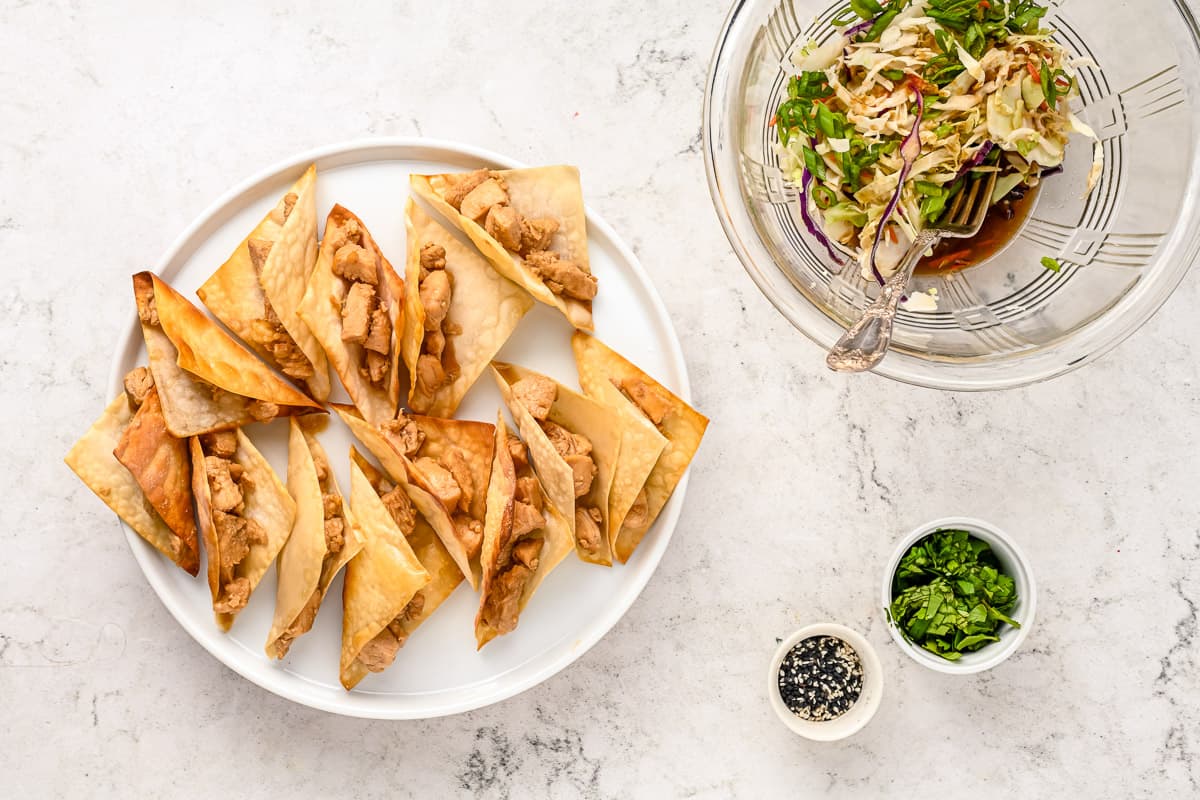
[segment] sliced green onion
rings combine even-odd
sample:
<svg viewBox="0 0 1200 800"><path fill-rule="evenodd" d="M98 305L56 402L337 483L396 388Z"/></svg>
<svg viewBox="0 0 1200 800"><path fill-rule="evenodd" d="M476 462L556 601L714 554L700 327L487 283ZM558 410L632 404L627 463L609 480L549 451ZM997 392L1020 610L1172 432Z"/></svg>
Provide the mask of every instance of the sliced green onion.
<svg viewBox="0 0 1200 800"><path fill-rule="evenodd" d="M950 135L954 131L955 127L953 124L947 123L936 127L935 134L939 139Z"/></svg>
<svg viewBox="0 0 1200 800"><path fill-rule="evenodd" d="M812 198L819 209L824 210L828 209L837 202L837 198L833 191L823 185L817 185L811 190Z"/></svg>
<svg viewBox="0 0 1200 800"><path fill-rule="evenodd" d="M918 180L914 182L913 187L918 194L925 196L940 197L945 195L945 190L939 185L931 182Z"/></svg>
<svg viewBox="0 0 1200 800"><path fill-rule="evenodd" d="M872 19L877 15L883 12L883 8L874 0L850 0L850 6L857 15L864 20Z"/></svg>
<svg viewBox="0 0 1200 800"><path fill-rule="evenodd" d="M817 126L827 138L839 138L836 121L833 114L825 104L817 104L816 109L816 120Z"/></svg>
<svg viewBox="0 0 1200 800"><path fill-rule="evenodd" d="M1061 271L1061 265L1058 260L1050 257L1043 257L1040 262L1042 266L1051 271L1057 273Z"/></svg>
<svg viewBox="0 0 1200 800"><path fill-rule="evenodd" d="M896 82L904 79L906 74L903 70L893 69L884 69L879 73L884 77L890 81Z"/></svg>
<svg viewBox="0 0 1200 800"><path fill-rule="evenodd" d="M843 27L859 20L858 16L848 4L847 6L838 11L831 20L831 24L836 27Z"/></svg>
<svg viewBox="0 0 1200 800"><path fill-rule="evenodd" d="M826 176L826 166L824 160L812 149L808 147L803 147L802 150L804 162L810 173L819 181L824 181Z"/></svg>

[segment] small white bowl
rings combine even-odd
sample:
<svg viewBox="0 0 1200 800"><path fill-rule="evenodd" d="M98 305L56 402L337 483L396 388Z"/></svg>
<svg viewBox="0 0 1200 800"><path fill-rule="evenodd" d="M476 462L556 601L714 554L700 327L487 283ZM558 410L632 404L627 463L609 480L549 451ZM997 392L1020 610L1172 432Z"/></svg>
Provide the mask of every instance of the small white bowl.
<svg viewBox="0 0 1200 800"><path fill-rule="evenodd" d="M874 649L864 637L849 628L831 623L809 625L794 633L780 644L772 660L768 680L768 695L770 703L780 720L795 733L814 741L835 741L849 737L865 726L874 715L879 706L883 691L883 679L881 666ZM805 720L791 712L785 704L780 693L778 676L784 658L800 641L817 636L832 636L845 641L859 656L863 669L863 687L860 697L846 713L832 720L822 722Z"/></svg>
<svg viewBox="0 0 1200 800"><path fill-rule="evenodd" d="M1036 608L1036 586L1032 569L1027 558L1012 538L998 528L979 519L964 517L946 517L918 527L899 541L883 574L881 597L888 629L893 639L911 658L927 668L947 674L973 674L993 668L1013 654L1028 635L1034 621ZM913 544L939 530L965 530L971 535L988 543L1005 573L1014 579L1018 598L1015 607L1007 614L1021 624L1020 628L1002 626L999 641L991 643L976 652L963 654L958 661L948 661L908 641L898 627L890 621L888 610L891 606L893 577L900 561Z"/></svg>

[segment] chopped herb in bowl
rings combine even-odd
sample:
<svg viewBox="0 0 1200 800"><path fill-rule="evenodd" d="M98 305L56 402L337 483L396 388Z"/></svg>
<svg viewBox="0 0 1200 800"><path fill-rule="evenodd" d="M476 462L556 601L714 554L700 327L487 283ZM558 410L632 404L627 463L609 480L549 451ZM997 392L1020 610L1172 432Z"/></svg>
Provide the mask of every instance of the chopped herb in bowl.
<svg viewBox="0 0 1200 800"><path fill-rule="evenodd" d="M999 639L1002 626L1020 627L1020 623L1006 615L1015 607L1018 599L1014 579L1005 573L988 543L961 530L939 530L916 542L900 560L892 580L892 601L888 610L890 619L910 642L950 661L956 661L965 653L976 651Z"/></svg>

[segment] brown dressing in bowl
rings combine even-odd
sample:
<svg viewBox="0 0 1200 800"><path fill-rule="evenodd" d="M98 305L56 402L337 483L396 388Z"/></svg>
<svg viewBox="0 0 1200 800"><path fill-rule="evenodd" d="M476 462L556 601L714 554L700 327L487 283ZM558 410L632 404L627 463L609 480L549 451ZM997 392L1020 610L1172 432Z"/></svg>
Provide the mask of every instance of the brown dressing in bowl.
<svg viewBox="0 0 1200 800"><path fill-rule="evenodd" d="M948 238L939 243L933 250L932 254L921 261L915 270L918 275L941 275L960 270L987 260L1003 249L1020 230L1031 213L1039 190L1040 186L1028 190L1023 197L1017 200L1005 200L992 207L977 235L969 239Z"/></svg>

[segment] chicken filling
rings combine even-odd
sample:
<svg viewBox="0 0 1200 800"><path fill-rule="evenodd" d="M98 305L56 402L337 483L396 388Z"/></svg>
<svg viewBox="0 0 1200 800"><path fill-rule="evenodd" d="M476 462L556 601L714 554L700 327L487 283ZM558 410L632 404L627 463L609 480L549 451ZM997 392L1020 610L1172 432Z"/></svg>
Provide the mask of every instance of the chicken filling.
<svg viewBox="0 0 1200 800"><path fill-rule="evenodd" d="M217 543L216 554L219 560L218 594L213 611L224 614L234 614L246 605L252 588L247 577L235 575L237 568L249 554L251 547L268 543L266 533L257 521L245 517L245 493L251 486L242 466L234 460L238 447L236 431L223 431L200 435L200 443L205 457L204 464Z"/></svg>
<svg viewBox="0 0 1200 800"><path fill-rule="evenodd" d="M520 257L554 294L584 302L592 300L597 294L597 280L587 267L549 248L560 227L559 221L551 218L527 218L511 206L506 182L500 173L482 169L461 176L442 192L443 199L462 214L483 227L487 233L507 250Z"/></svg>
<svg viewBox="0 0 1200 800"><path fill-rule="evenodd" d="M497 571L491 582L482 609L482 620L503 636L516 628L522 599L529 583L537 570L544 541L543 530L546 524L544 513L545 503L540 486L530 466L526 447L516 436L508 435L507 446L516 470L516 482L511 529L502 538L497 558Z"/></svg>
<svg viewBox="0 0 1200 800"><path fill-rule="evenodd" d="M314 376L315 372L313 365L283 325L268 299L264 296L262 317L252 322L252 335L257 343L267 351L283 373L293 379L306 380ZM250 239L247 245L252 264L256 273L260 274L274 243L268 240ZM299 197L293 192L289 192L271 212L272 220L282 227L290 215Z"/></svg>
<svg viewBox="0 0 1200 800"><path fill-rule="evenodd" d="M325 554L320 575L323 579L344 548L347 525L343 513L343 501L333 482L329 465L323 453L311 450L321 492L324 522ZM312 628L322 597L322 587L318 586L294 621L278 638L279 658L284 656L295 639Z"/></svg>
<svg viewBox="0 0 1200 800"><path fill-rule="evenodd" d="M612 381L615 386L639 408L642 412L652 423L661 428L662 424L673 408L671 398L660 388L647 382L640 377L636 376Z"/></svg>
<svg viewBox="0 0 1200 800"><path fill-rule="evenodd" d="M412 402L413 409L419 413L428 411L437 392L457 379L461 373L455 357L453 338L462 332L460 328L448 320L453 288L452 277L446 269L446 250L436 243L427 243L420 250L419 296L424 312L424 327L422 343L415 370L415 390Z"/></svg>
<svg viewBox="0 0 1200 800"><path fill-rule="evenodd" d="M439 500L449 514L455 530L456 537L462 544L468 558L474 558L480 551L483 535L483 522L471 516L471 509L480 491L486 491L486 487L477 487L466 454L459 448L451 446L435 457L429 455L425 446L425 435L415 420L403 414L396 419L382 424L381 428L395 447L411 460L416 471L424 478L425 488Z"/></svg>
<svg viewBox="0 0 1200 800"><path fill-rule="evenodd" d="M540 376L528 376L512 384L511 389L514 397L535 419L558 454L571 470L576 502L574 512L577 545L583 552L597 553L601 545L600 524L603 519L600 509L580 500L589 494L597 473L597 466L592 454L592 443L588 438L547 419L557 395L557 385L550 379Z"/></svg>
<svg viewBox="0 0 1200 800"><path fill-rule="evenodd" d="M341 308L342 341L348 345L357 345L361 350L358 371L372 386L386 387L391 367L392 325L388 300L381 291L380 283L382 272L380 257L366 237L364 231L354 219L347 219L338 232L340 243L334 253L332 265L333 274L344 281L347 289Z"/></svg>
<svg viewBox="0 0 1200 800"><path fill-rule="evenodd" d="M418 619L424 610L425 596L423 590L416 593L401 612L395 617L372 639L365 645L357 658L367 670L374 672L382 671L392 664L399 650L404 644L412 628L412 623ZM401 531L407 538L414 532L416 519L416 511L403 487L394 485L379 473L374 473L369 476L371 484Z"/></svg>

